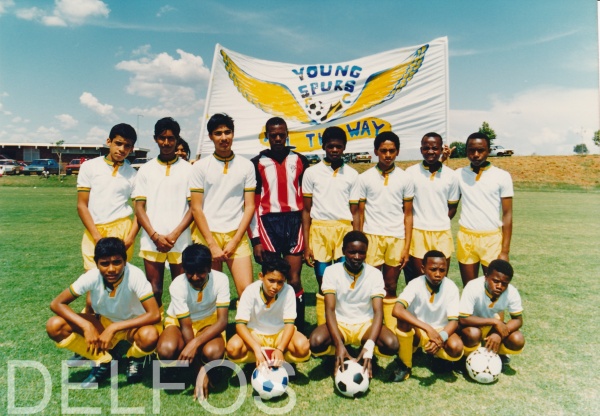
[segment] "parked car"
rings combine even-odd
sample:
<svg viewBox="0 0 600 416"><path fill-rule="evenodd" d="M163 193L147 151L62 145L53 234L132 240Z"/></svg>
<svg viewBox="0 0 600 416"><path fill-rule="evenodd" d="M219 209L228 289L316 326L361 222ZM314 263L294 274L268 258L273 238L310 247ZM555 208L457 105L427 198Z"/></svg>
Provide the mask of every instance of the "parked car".
<svg viewBox="0 0 600 416"><path fill-rule="evenodd" d="M140 167L144 164L148 162L152 158L136 158L131 165L135 170L139 170Z"/></svg>
<svg viewBox="0 0 600 416"><path fill-rule="evenodd" d="M36 174L41 176L45 170L50 174L54 174L59 175L59 164L53 159L37 159L23 169L23 173L26 175Z"/></svg>
<svg viewBox="0 0 600 416"><path fill-rule="evenodd" d="M367 152L362 152L358 153L353 153L351 158L351 162L354 163L371 163L371 155Z"/></svg>
<svg viewBox="0 0 600 416"><path fill-rule="evenodd" d="M0 166L1 164L3 166L3 170L5 175L16 175L20 173L21 169L21 167L17 161L12 159L1 159L0 162Z"/></svg>
<svg viewBox="0 0 600 416"><path fill-rule="evenodd" d="M504 148L503 146L499 145L491 145L490 148L490 156L499 156L497 157L506 156L512 156L515 152L511 149Z"/></svg>
<svg viewBox="0 0 600 416"><path fill-rule="evenodd" d="M321 160L322 159L318 156L320 155L312 154L307 154L305 155L311 165L319 163Z"/></svg>
<svg viewBox="0 0 600 416"><path fill-rule="evenodd" d="M76 159L74 159L66 165L65 169L66 171L66 175L78 174L79 172L80 167L82 163L80 158Z"/></svg>

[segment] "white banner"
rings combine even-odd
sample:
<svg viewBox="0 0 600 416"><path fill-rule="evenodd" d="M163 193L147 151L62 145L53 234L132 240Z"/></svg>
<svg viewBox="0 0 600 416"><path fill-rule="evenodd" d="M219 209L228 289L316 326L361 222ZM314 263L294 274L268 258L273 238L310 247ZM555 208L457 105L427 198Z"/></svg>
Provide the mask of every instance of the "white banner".
<svg viewBox="0 0 600 416"><path fill-rule="evenodd" d="M321 151L320 137L325 128L335 125L344 129L348 136L347 152L373 151L373 138L380 132L392 130L400 137L402 150L419 147L420 137L433 130L447 139L448 131L448 70L447 37L442 37L423 45L398 49L346 62L299 65L261 60L246 56L216 45L207 97L203 124L197 154L212 154L214 148L206 130L206 122L213 113L228 113L235 120L234 152L250 156L255 155L269 146L264 134L264 124L271 116L279 116L286 120L289 131L289 144L301 152Z"/></svg>

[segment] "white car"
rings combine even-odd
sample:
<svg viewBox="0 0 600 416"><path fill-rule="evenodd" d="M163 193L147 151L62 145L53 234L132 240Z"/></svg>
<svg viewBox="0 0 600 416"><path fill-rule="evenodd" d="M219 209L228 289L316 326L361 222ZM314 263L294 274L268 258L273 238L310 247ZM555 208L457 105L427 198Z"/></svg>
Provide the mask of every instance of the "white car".
<svg viewBox="0 0 600 416"><path fill-rule="evenodd" d="M511 156L515 153L512 149L504 148L503 146L499 145L491 145L490 147L490 151L489 156L499 156L497 157L506 156Z"/></svg>

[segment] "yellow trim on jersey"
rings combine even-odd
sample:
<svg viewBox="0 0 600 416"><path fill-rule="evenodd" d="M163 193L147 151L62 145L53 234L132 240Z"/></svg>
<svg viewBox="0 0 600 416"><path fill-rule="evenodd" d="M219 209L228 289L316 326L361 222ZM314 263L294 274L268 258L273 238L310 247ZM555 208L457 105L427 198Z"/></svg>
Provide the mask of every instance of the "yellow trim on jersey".
<svg viewBox="0 0 600 416"><path fill-rule="evenodd" d="M458 317L456 316L449 316L447 317L448 321L454 321L458 320Z"/></svg>
<svg viewBox="0 0 600 416"><path fill-rule="evenodd" d="M75 292L71 284L69 287L69 289L70 293L75 297L80 297L81 295Z"/></svg>
<svg viewBox="0 0 600 416"><path fill-rule="evenodd" d="M110 297L112 298L115 297L117 290L119 286L122 282L124 277L124 273L122 273L120 279L116 282L114 283L110 293L109 296ZM105 289L110 289L105 284Z"/></svg>
<svg viewBox="0 0 600 416"><path fill-rule="evenodd" d="M524 311L518 311L520 312L510 313L511 318L517 318L522 316L523 312Z"/></svg>
<svg viewBox="0 0 600 416"><path fill-rule="evenodd" d="M266 306L268 310L272 305L278 298L279 293L278 293L269 301L267 300L263 290L263 286L261 284L260 291L260 297Z"/></svg>
<svg viewBox="0 0 600 416"><path fill-rule="evenodd" d="M134 197L134 201L146 201L147 199L147 197L145 196L139 196L135 198Z"/></svg>
<svg viewBox="0 0 600 416"><path fill-rule="evenodd" d="M314 197L313 196L313 194L311 193L303 193L303 197L310 198Z"/></svg>
<svg viewBox="0 0 600 416"><path fill-rule="evenodd" d="M372 295L371 298L372 299L378 298L382 298L383 299L385 295L383 294L374 294L376 295Z"/></svg>
<svg viewBox="0 0 600 416"><path fill-rule="evenodd" d="M284 325L286 324L290 324L294 325L295 324L295 320L293 319L284 319Z"/></svg>
<svg viewBox="0 0 600 416"><path fill-rule="evenodd" d="M123 161L119 162L117 162L110 160L109 160L105 155L104 160L109 166L113 167L112 177L116 177L118 172L119 167L123 165L124 162Z"/></svg>
<svg viewBox="0 0 600 416"><path fill-rule="evenodd" d="M87 187L78 187L77 190L77 192L90 192L91 190L91 188Z"/></svg>
<svg viewBox="0 0 600 416"><path fill-rule="evenodd" d="M360 270L356 273L349 271L346 267L345 263L344 262L343 267L345 271L349 276L353 278L353 282L351 284L349 288L353 290L357 281L360 277L362 274L364 270L364 265L361 265L361 266Z"/></svg>
<svg viewBox="0 0 600 416"><path fill-rule="evenodd" d="M331 294L334 295L336 294L336 291L332 289L328 290L324 290L323 292L323 295Z"/></svg>
<svg viewBox="0 0 600 416"><path fill-rule="evenodd" d="M177 155L173 160L164 162L159 159L161 158L158 157L156 158L157 162L161 165L166 166L166 169L165 176L170 176L170 169L171 165L176 164L179 159L179 157Z"/></svg>
<svg viewBox="0 0 600 416"><path fill-rule="evenodd" d="M204 189L202 188L192 188L191 187L190 192L195 193L204 193Z"/></svg>
<svg viewBox="0 0 600 416"><path fill-rule="evenodd" d="M189 311L175 316L174 318L179 320L183 319L188 318L191 316ZM173 318L170 314L169 317Z"/></svg>
<svg viewBox="0 0 600 416"><path fill-rule="evenodd" d="M244 192L255 192L256 188L255 187L253 188L244 188Z"/></svg>
<svg viewBox="0 0 600 416"><path fill-rule="evenodd" d="M216 303L216 307L217 309L222 308L229 308L229 303Z"/></svg>
<svg viewBox="0 0 600 416"><path fill-rule="evenodd" d="M472 316L472 314L462 313L460 313L459 316L459 318L466 318L470 316Z"/></svg>
<svg viewBox="0 0 600 416"><path fill-rule="evenodd" d="M405 308L406 309L408 309L409 305L405 300L399 299L398 299L396 303L398 303L402 304Z"/></svg>
<svg viewBox="0 0 600 416"><path fill-rule="evenodd" d="M247 325L249 321L247 320L243 320L239 319L235 321L236 324L240 324Z"/></svg>
<svg viewBox="0 0 600 416"><path fill-rule="evenodd" d="M142 303L154 297L154 293L152 292L149 293L145 295L140 298L139 299L141 303Z"/></svg>
<svg viewBox="0 0 600 416"><path fill-rule="evenodd" d="M435 293L436 295L439 291L441 286L441 284L435 287L431 286L427 279L425 279L426 287L429 292L431 296L430 295L429 303L433 303L435 298Z"/></svg>

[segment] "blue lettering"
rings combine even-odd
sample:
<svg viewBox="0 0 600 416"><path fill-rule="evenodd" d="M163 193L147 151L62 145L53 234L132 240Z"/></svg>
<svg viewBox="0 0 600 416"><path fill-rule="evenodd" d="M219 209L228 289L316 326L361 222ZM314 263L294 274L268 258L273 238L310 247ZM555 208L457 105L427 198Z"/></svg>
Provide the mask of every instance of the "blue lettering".
<svg viewBox="0 0 600 416"><path fill-rule="evenodd" d="M307 133L306 136L307 140L308 138L309 148L313 149L313 139L315 135L314 133Z"/></svg>
<svg viewBox="0 0 600 416"><path fill-rule="evenodd" d="M334 91L343 91L342 85L341 87L343 81L341 80L336 80L335 84Z"/></svg>
<svg viewBox="0 0 600 416"><path fill-rule="evenodd" d="M310 86L312 94L313 95L315 95L319 85L317 82L313 82L315 83L311 83Z"/></svg>
<svg viewBox="0 0 600 416"><path fill-rule="evenodd" d="M331 75L332 71L332 65L329 65L328 70L329 71L325 71L325 67L324 65L320 65L320 68L321 76L327 76Z"/></svg>
<svg viewBox="0 0 600 416"><path fill-rule="evenodd" d="M316 66L308 66L306 70L307 75L309 78L313 78L317 76L318 75L318 71Z"/></svg>
<svg viewBox="0 0 600 416"><path fill-rule="evenodd" d="M350 136L351 137L358 136L359 134L360 126L360 122L356 122L356 127L354 128L353 129L349 123L348 125L347 123L346 128Z"/></svg>
<svg viewBox="0 0 600 416"><path fill-rule="evenodd" d="M354 78L358 78L362 69L360 66L353 66L350 73L350 76Z"/></svg>
<svg viewBox="0 0 600 416"><path fill-rule="evenodd" d="M350 104L351 102L351 95L349 94L344 94L341 100L343 102L346 104Z"/></svg>
<svg viewBox="0 0 600 416"><path fill-rule="evenodd" d="M363 123L362 129L360 134L363 136L366 134L368 137L371 137L371 133L368 121L364 120Z"/></svg>
<svg viewBox="0 0 600 416"><path fill-rule="evenodd" d="M335 76L339 76L340 74L344 76L346 76L348 72L349 66L350 65L347 65L344 67L340 65L339 64L336 68Z"/></svg>
<svg viewBox="0 0 600 416"><path fill-rule="evenodd" d="M377 136L382 128L385 127L385 123L384 123L380 125L377 124L376 120L372 119L371 122L372 123L374 128L375 128L375 136Z"/></svg>
<svg viewBox="0 0 600 416"><path fill-rule="evenodd" d="M299 77L300 81L303 81L304 77L303 75L304 69L304 67L303 67L299 69L301 70L292 69L293 72Z"/></svg>
<svg viewBox="0 0 600 416"><path fill-rule="evenodd" d="M330 91L332 87L332 81L329 81L327 84L327 88L325 82L321 82L321 91L323 92Z"/></svg>
<svg viewBox="0 0 600 416"><path fill-rule="evenodd" d="M299 86L298 89L301 94L302 99L303 98L307 98L310 95L307 89L307 86L305 85L301 85L303 86Z"/></svg>
<svg viewBox="0 0 600 416"><path fill-rule="evenodd" d="M350 93L354 91L355 81L351 80L345 84L344 90L350 92Z"/></svg>

